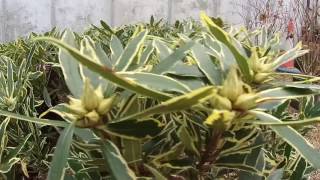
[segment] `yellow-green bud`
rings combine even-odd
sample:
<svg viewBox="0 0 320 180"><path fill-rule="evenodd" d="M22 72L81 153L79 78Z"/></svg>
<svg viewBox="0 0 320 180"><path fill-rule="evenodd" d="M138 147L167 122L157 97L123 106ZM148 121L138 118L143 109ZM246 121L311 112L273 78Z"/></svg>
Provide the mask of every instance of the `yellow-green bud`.
<svg viewBox="0 0 320 180"><path fill-rule="evenodd" d="M102 91L102 86L99 85L97 89L95 91L96 96L97 95L99 103L104 99L103 90Z"/></svg>
<svg viewBox="0 0 320 180"><path fill-rule="evenodd" d="M217 95L218 96L216 96L209 100L210 103L213 108L223 110L231 110L232 108L232 104L230 100L228 98Z"/></svg>
<svg viewBox="0 0 320 180"><path fill-rule="evenodd" d="M216 125L220 125L219 122L221 122L225 125L226 125L230 124L233 119L234 119L236 115L235 112L230 111L226 110L214 110L204 122L205 125L210 127L214 127Z"/></svg>
<svg viewBox="0 0 320 180"><path fill-rule="evenodd" d="M115 96L112 97L108 98L107 98L101 101L97 109L97 111L100 115L104 115L108 113L111 109L113 104L113 102L115 98Z"/></svg>
<svg viewBox="0 0 320 180"><path fill-rule="evenodd" d="M223 96L228 98L233 102L236 100L239 95L243 94L243 84L244 84L240 78L238 76L237 69L233 67L234 68L231 68L223 84L223 86L219 93Z"/></svg>
<svg viewBox="0 0 320 180"><path fill-rule="evenodd" d="M244 94L240 95L234 104L234 109L247 110L251 109L257 106L257 102L256 101L258 97L256 94L250 93L248 94Z"/></svg>
<svg viewBox="0 0 320 180"><path fill-rule="evenodd" d="M70 97L68 97L69 99L69 105L72 106L81 106L82 104L81 100Z"/></svg>
<svg viewBox="0 0 320 180"><path fill-rule="evenodd" d="M99 97L96 93L94 89L90 83L89 79L86 79L85 82L84 86L83 95L81 98L82 103L86 110L91 111L98 107L100 98Z"/></svg>
<svg viewBox="0 0 320 180"><path fill-rule="evenodd" d="M82 117L89 112L81 105L68 105L68 107L71 113L80 117Z"/></svg>
<svg viewBox="0 0 320 180"><path fill-rule="evenodd" d="M91 123L95 123L99 122L100 118L99 114L94 110L90 112L85 115L85 118L89 121L90 125Z"/></svg>
<svg viewBox="0 0 320 180"><path fill-rule="evenodd" d="M254 77L254 82L258 83L262 83L268 81L270 79L270 75L272 74L268 73L257 73Z"/></svg>

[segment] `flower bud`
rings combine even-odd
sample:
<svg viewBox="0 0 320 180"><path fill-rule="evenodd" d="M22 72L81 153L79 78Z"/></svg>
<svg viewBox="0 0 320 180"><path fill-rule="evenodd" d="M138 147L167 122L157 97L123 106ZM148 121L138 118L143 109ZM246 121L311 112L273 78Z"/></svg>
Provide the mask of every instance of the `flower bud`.
<svg viewBox="0 0 320 180"><path fill-rule="evenodd" d="M256 94L250 93L248 94L244 94L240 95L234 104L234 109L247 110L251 109L257 106L256 99L257 101L258 96Z"/></svg>
<svg viewBox="0 0 320 180"><path fill-rule="evenodd" d="M74 97L68 97L69 99L69 105L72 106L79 106L77 105L81 106L82 104L81 100L73 98Z"/></svg>
<svg viewBox="0 0 320 180"><path fill-rule="evenodd" d="M84 116L86 113L87 115L87 110L81 105L69 105L67 106L69 111L73 114L79 117L80 118Z"/></svg>
<svg viewBox="0 0 320 180"><path fill-rule="evenodd" d="M91 123L95 123L99 122L100 118L99 114L94 110L90 112L85 115L85 117L91 125Z"/></svg>
<svg viewBox="0 0 320 180"><path fill-rule="evenodd" d="M204 122L205 125L210 127L214 127L216 125L220 126L221 124L222 123L224 127L231 123L231 122L235 117L235 112L224 110L214 110L211 114Z"/></svg>
<svg viewBox="0 0 320 180"><path fill-rule="evenodd" d="M81 98L82 103L86 110L91 111L98 107L100 98L99 97L90 83L89 79L86 79L85 82L84 86L83 95Z"/></svg>
<svg viewBox="0 0 320 180"><path fill-rule="evenodd" d="M104 99L101 101L97 109L97 111L100 115L104 115L110 111L112 107L114 99L115 99L115 96L112 96L112 97Z"/></svg>
<svg viewBox="0 0 320 180"><path fill-rule="evenodd" d="M220 93L222 96L229 98L233 103L237 98L237 97L243 93L243 84L244 84L240 78L238 76L237 69L233 67L234 68L231 68L227 76L223 84L222 90L221 88Z"/></svg>
<svg viewBox="0 0 320 180"><path fill-rule="evenodd" d="M218 96L216 96L209 100L210 103L213 108L223 110L231 110L232 108L232 104L230 100L228 98L217 95Z"/></svg>
<svg viewBox="0 0 320 180"><path fill-rule="evenodd" d="M272 74L268 73L257 73L254 77L254 82L258 83L262 83L268 81L270 79L270 75Z"/></svg>
<svg viewBox="0 0 320 180"><path fill-rule="evenodd" d="M98 102L100 103L104 98L102 86L100 84L96 90L95 89L95 94L96 94L98 98Z"/></svg>

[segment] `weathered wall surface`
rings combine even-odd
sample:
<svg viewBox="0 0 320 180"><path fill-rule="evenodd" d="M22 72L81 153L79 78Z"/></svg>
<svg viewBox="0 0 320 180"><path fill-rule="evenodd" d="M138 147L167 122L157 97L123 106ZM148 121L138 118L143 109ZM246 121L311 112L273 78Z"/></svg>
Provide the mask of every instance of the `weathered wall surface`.
<svg viewBox="0 0 320 180"><path fill-rule="evenodd" d="M47 31L54 27L64 28L69 27L76 31L81 31L90 24L97 24L101 19L113 26L118 26L124 24L150 20L149 19L152 14L157 18L163 18L171 22L178 19L182 19L192 17L197 19L200 11L206 11L209 15L222 16L232 23L238 23L242 20L234 16L232 0L143 0L58 0L0 0L0 42L13 40L19 36L23 36L31 32L42 32Z"/></svg>

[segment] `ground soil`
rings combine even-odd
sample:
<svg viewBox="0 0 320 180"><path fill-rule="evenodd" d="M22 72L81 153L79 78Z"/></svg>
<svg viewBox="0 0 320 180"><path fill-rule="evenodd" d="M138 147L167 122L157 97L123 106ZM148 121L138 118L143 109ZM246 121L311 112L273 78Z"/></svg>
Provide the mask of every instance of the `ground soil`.
<svg viewBox="0 0 320 180"><path fill-rule="evenodd" d="M317 125L317 126L306 135L308 140L314 145L314 147L320 150L320 124ZM313 172L310 177L310 180L320 180L320 170Z"/></svg>

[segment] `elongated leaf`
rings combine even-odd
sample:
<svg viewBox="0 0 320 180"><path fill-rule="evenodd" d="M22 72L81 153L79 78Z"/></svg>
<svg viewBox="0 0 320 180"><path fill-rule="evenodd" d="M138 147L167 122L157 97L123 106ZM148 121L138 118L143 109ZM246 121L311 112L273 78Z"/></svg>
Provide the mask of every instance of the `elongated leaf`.
<svg viewBox="0 0 320 180"><path fill-rule="evenodd" d="M276 170L270 174L270 176L266 179L269 180L278 180L283 178L284 174L284 169L278 169Z"/></svg>
<svg viewBox="0 0 320 180"><path fill-rule="evenodd" d="M107 140L103 142L102 149L103 155L107 166L109 170L109 172L113 178L113 179L118 180L135 180L136 178L134 173L128 166L117 147L111 142L111 141Z"/></svg>
<svg viewBox="0 0 320 180"><path fill-rule="evenodd" d="M234 56L237 62L239 67L245 78L246 79L250 81L252 78L247 60L237 49L232 43L232 40L226 32L220 27L213 22L205 13L201 13L201 18L203 23L216 38L228 47Z"/></svg>
<svg viewBox="0 0 320 180"><path fill-rule="evenodd" d="M305 84L291 83L287 83L282 86L288 87L300 89L307 89L318 92L320 93L320 85L316 84Z"/></svg>
<svg viewBox="0 0 320 180"><path fill-rule="evenodd" d="M308 125L318 123L320 122L320 117L316 117L314 118L306 119L302 120L286 121L282 121L276 122L272 120L268 121L268 120L261 121L257 120L252 120L248 121L248 123L252 123L261 125L265 125L280 126L297 125Z"/></svg>
<svg viewBox="0 0 320 180"><path fill-rule="evenodd" d="M6 129L10 121L10 118L7 118L1 122L0 127L0 140L2 147L5 147L7 143L7 135L6 131L7 133ZM5 148L0 148L0 155L3 156L3 152ZM1 161L1 157L0 159Z"/></svg>
<svg viewBox="0 0 320 180"><path fill-rule="evenodd" d="M160 57L160 60L164 60L165 59L173 52L172 49L169 48L164 42L159 40L155 40L155 42L154 43L156 48L159 53Z"/></svg>
<svg viewBox="0 0 320 180"><path fill-rule="evenodd" d="M176 50L170 55L166 58L162 60L159 64L156 65L152 71L153 73L157 74L161 74L167 71L168 70L177 63L177 62L183 60L181 59L185 57L187 51L189 51L195 43L194 41L189 41L191 42L188 42L178 49Z"/></svg>
<svg viewBox="0 0 320 180"><path fill-rule="evenodd" d="M195 145L196 140L195 137L194 137L190 134L189 130L186 125L182 125L178 131L179 132L177 132L180 139L182 143L183 143L187 150L188 150L199 156L200 154L198 150Z"/></svg>
<svg viewBox="0 0 320 180"><path fill-rule="evenodd" d="M317 92L313 91L308 88L302 89L304 88L286 87L282 87L278 88L275 88L262 91L258 93L259 98L258 102L268 101L271 100L290 99L294 99L296 98L309 96L313 95L318 94Z"/></svg>
<svg viewBox="0 0 320 180"><path fill-rule="evenodd" d="M146 47L142 53L138 66L139 67L140 67L147 64L147 63L149 59L149 58L154 50L154 46L153 43L149 43Z"/></svg>
<svg viewBox="0 0 320 180"><path fill-rule="evenodd" d="M75 59L75 57L66 52L61 49L59 51L59 62L61 66L64 77L69 90L73 95L74 97L79 98L80 98L82 94L83 80L80 74L79 69L79 64ZM69 45L70 47L75 48L76 48L75 39L74 41L75 38L72 32L68 30L63 34L63 35L61 43L65 43Z"/></svg>
<svg viewBox="0 0 320 180"><path fill-rule="evenodd" d="M111 56L111 60L113 64L116 64L117 61L120 57L123 52L124 51L123 46L121 42L118 38L117 36L113 35L112 35L110 43Z"/></svg>
<svg viewBox="0 0 320 180"><path fill-rule="evenodd" d="M47 41L52 43L67 51L74 59L78 61L82 64L106 79L124 88L143 95L161 100L166 100L170 98L170 95L161 92L153 91L138 84L132 81L130 81L124 78L119 76L109 68L105 66L102 66L90 60L90 58L80 53L79 51L72 47L58 40L52 38L42 37L35 40L38 40ZM78 86L77 88L81 87L83 86Z"/></svg>
<svg viewBox="0 0 320 180"><path fill-rule="evenodd" d="M145 32L140 32L137 36L130 41L119 58L118 59L115 65L115 70L120 71L126 71L131 64L134 58L137 54L143 43L148 33L148 31L143 31Z"/></svg>
<svg viewBox="0 0 320 180"><path fill-rule="evenodd" d="M112 34L114 34L114 30L105 22L101 20L100 23L103 28L108 31Z"/></svg>
<svg viewBox="0 0 320 180"><path fill-rule="evenodd" d="M301 154L312 166L318 169L320 168L320 152L319 152L300 134L294 129L292 127L288 126L276 126L270 125L271 129L274 131ZM273 116L265 113L264 112L254 111L250 111L250 113L254 115L259 119L262 121L269 121L280 122L282 121Z"/></svg>
<svg viewBox="0 0 320 180"><path fill-rule="evenodd" d="M12 61L11 59L7 59L7 95L8 97L12 97L14 92L14 89L15 85L13 73L14 73Z"/></svg>
<svg viewBox="0 0 320 180"><path fill-rule="evenodd" d="M2 173L6 173L10 171L13 165L14 165L20 161L20 158L17 158L18 155L22 149L25 145L27 141L31 135L30 133L22 142L19 142L19 145L13 149L8 149L8 154L4 156L3 160L1 160L0 168L0 172ZM1 124L0 130L2 131L3 126ZM7 121L3 121L3 123L7 123ZM2 143L2 146L4 146L4 143ZM2 137L2 134L1 135Z"/></svg>
<svg viewBox="0 0 320 180"><path fill-rule="evenodd" d="M9 172L13 165L14 165L20 161L20 158L14 157L15 158L11 158L8 162L1 164L0 165L0 171L1 173L5 173Z"/></svg>
<svg viewBox="0 0 320 180"><path fill-rule="evenodd" d="M159 134L164 126L157 120L153 119L140 120L130 119L129 120L125 120L117 122L112 122L107 124L107 131L111 133L112 134L125 138L130 139L140 139L153 137Z"/></svg>
<svg viewBox="0 0 320 180"><path fill-rule="evenodd" d="M93 46L93 41L91 38L87 37L85 37L81 42L80 48L80 52L85 55L89 57L90 57L91 60L98 64L102 64L96 53L96 52ZM100 85L105 85L105 79L100 78L100 76L96 73L90 70L86 67L82 65L80 65L80 74L82 75L82 79L89 78L91 83L92 84L94 88L96 88ZM81 88L83 87L78 87Z"/></svg>
<svg viewBox="0 0 320 180"><path fill-rule="evenodd" d="M166 74L171 74L177 76L188 77L192 77L201 78L205 77L205 76L196 65L189 65L184 63L180 61L179 61L171 68L167 71L166 70Z"/></svg>
<svg viewBox="0 0 320 180"><path fill-rule="evenodd" d="M29 122L38 124L51 126L62 127L66 127L68 125L67 122L61 121L50 120L44 119L35 118L27 116L21 115L14 113L9 112L1 110L0 111L0 115L7 117L8 117L12 118Z"/></svg>
<svg viewBox="0 0 320 180"><path fill-rule="evenodd" d="M197 105L207 100L213 96L216 92L214 87L210 86L206 87L204 87L193 91L189 93L176 97L173 98L158 105L137 113L120 119L120 121L122 120L135 119L146 117L155 114L168 113L187 109Z"/></svg>
<svg viewBox="0 0 320 180"><path fill-rule="evenodd" d="M8 153L3 160L2 164L4 162L10 162L11 159L16 157L21 151L27 142L31 135L30 133L29 135L28 135L21 141L20 141L18 146L13 149L10 149L8 152Z"/></svg>
<svg viewBox="0 0 320 180"><path fill-rule="evenodd" d="M122 140L124 149L123 155L127 162L137 162L142 159L142 142L139 140L124 139ZM138 163L134 163L134 164L136 167L137 168Z"/></svg>
<svg viewBox="0 0 320 180"><path fill-rule="evenodd" d="M74 129L75 129L75 125L74 123L70 123L68 127L64 129L58 140L56 147L50 167L47 179L50 180L54 180L63 179L65 171L65 167L67 162L67 158L69 157L69 150L72 142Z"/></svg>
<svg viewBox="0 0 320 180"><path fill-rule="evenodd" d="M144 166L151 172L156 180L167 180L167 178L160 173L162 172L160 172L156 169L152 167L145 164Z"/></svg>
<svg viewBox="0 0 320 180"><path fill-rule="evenodd" d="M123 77L125 77L134 81L142 85L155 90L157 91L168 92L173 92L186 93L191 91L188 87L172 78L166 76L149 73L137 72L123 72L117 73L117 74Z"/></svg>
<svg viewBox="0 0 320 180"><path fill-rule="evenodd" d="M310 51L306 50L301 50L302 46L302 45L300 42L295 48L291 49L279 57L274 61L274 69L278 68L281 65L289 61L293 60L298 57L302 56Z"/></svg>
<svg viewBox="0 0 320 180"><path fill-rule="evenodd" d="M101 43L95 43L94 46L95 52L100 62L101 63L106 66L112 68L113 66L113 65L110 59L107 55L105 51L103 49Z"/></svg>
<svg viewBox="0 0 320 180"><path fill-rule="evenodd" d="M207 54L208 50L200 44L198 43L196 43L192 48L192 52L197 63L202 72L204 73L210 82L214 85L220 85L222 82L222 73L219 69L214 63L211 59L209 55Z"/></svg>

